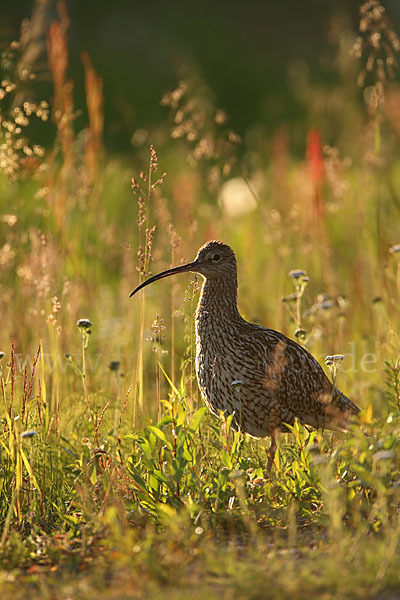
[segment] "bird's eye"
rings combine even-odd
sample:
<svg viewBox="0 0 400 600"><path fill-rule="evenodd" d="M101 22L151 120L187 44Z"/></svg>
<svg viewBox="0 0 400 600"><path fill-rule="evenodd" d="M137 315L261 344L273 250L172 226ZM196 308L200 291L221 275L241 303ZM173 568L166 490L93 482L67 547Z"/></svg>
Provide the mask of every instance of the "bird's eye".
<svg viewBox="0 0 400 600"><path fill-rule="evenodd" d="M214 254L213 257L213 261L218 262L221 258L222 257L218 254Z"/></svg>

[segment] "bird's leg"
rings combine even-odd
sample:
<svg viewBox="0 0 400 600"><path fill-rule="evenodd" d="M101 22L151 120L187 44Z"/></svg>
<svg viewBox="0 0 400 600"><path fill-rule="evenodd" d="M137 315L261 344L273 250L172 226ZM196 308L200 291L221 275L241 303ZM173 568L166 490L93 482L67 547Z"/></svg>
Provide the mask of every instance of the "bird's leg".
<svg viewBox="0 0 400 600"><path fill-rule="evenodd" d="M267 471L268 472L270 472L272 468L276 451L277 447L275 430L273 430L271 434L271 442L270 447L268 452Z"/></svg>

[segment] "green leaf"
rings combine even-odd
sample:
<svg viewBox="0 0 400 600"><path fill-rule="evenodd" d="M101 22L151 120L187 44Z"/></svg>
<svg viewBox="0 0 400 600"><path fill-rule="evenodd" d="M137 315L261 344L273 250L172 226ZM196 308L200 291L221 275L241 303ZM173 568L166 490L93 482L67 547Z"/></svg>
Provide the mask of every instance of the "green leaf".
<svg viewBox="0 0 400 600"><path fill-rule="evenodd" d="M196 432L199 428L201 423L207 414L208 412L208 408L206 407L200 407L194 414L192 419L190 423L190 429Z"/></svg>
<svg viewBox="0 0 400 600"><path fill-rule="evenodd" d="M37 481L35 476L34 475L30 464L22 448L20 448L20 452L24 463L30 478L38 492L41 493L40 488Z"/></svg>
<svg viewBox="0 0 400 600"><path fill-rule="evenodd" d="M180 393L179 391L173 383L172 381L167 374L160 362L158 360L158 365L160 369L164 375L168 382L175 395L178 397L180 397Z"/></svg>
<svg viewBox="0 0 400 600"><path fill-rule="evenodd" d="M167 438L165 434L161 429L156 426L148 425L147 428L152 433L165 444L166 444L169 449L172 449L172 444Z"/></svg>
<svg viewBox="0 0 400 600"><path fill-rule="evenodd" d="M144 480L137 474L129 470L130 474L130 475L133 480L141 490L141 491L146 492L147 485L146 484Z"/></svg>
<svg viewBox="0 0 400 600"><path fill-rule="evenodd" d="M223 465L229 469L232 469L232 459L231 457L225 449L222 449L221 452L221 460Z"/></svg>

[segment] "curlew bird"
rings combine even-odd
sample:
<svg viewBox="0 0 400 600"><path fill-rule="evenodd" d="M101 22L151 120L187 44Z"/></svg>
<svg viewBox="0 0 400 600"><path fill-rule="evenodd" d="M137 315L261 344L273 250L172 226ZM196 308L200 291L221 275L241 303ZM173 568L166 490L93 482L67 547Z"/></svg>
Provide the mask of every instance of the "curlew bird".
<svg viewBox="0 0 400 600"><path fill-rule="evenodd" d="M276 449L276 433L285 430L285 424L293 425L296 417L303 425L344 431L350 416L359 413L359 408L330 382L320 365L306 349L279 332L247 322L240 314L237 307L237 266L234 252L227 244L211 240L201 247L193 262L166 270L147 279L132 292L130 297L151 283L168 276L189 271L202 274L204 281L196 313L196 370L198 383L203 399L211 411L219 417L222 412L233 415L232 426L254 437L272 436L267 468L271 469Z"/></svg>

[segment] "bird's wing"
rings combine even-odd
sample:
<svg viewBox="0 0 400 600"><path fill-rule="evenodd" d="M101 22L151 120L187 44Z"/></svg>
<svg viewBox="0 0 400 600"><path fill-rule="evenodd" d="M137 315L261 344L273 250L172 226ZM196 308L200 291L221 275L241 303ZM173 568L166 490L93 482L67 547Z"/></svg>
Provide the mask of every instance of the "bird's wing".
<svg viewBox="0 0 400 600"><path fill-rule="evenodd" d="M265 385L268 391L275 392L283 411L289 411L301 421L316 427L325 427L335 429L343 429L351 414L356 414L359 410L354 403L332 385L319 363L306 349L275 330L257 328L256 340L257 346L262 345L265 364Z"/></svg>

